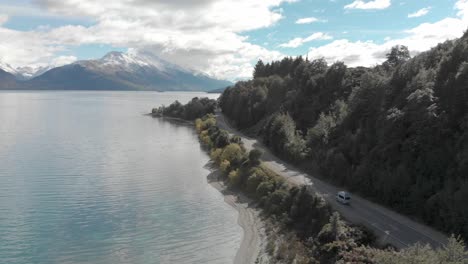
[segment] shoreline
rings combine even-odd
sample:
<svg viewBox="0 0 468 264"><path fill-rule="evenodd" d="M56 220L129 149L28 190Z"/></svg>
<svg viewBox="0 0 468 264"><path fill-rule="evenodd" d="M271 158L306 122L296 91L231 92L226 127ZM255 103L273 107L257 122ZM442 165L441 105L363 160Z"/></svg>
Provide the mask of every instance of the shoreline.
<svg viewBox="0 0 468 264"><path fill-rule="evenodd" d="M173 121L188 124L192 124L195 122L193 121L184 119L176 117L164 116L160 115L156 115L152 113L147 113L142 115L149 116L153 118L158 118L170 121Z"/></svg>
<svg viewBox="0 0 468 264"><path fill-rule="evenodd" d="M260 217L259 210L249 205L253 201L241 193L229 190L222 180L220 180L219 170L213 166L211 161L205 166L210 170L210 174L207 176L207 180L210 185L222 194L224 198L224 202L234 208L238 213L237 224L242 228L243 232L240 246L233 261L233 264L241 264L268 263L268 257L265 253L265 246L267 243L267 238L264 229L264 224ZM178 118L155 115L151 113L145 114L154 118L161 118L170 121L189 124L193 122Z"/></svg>
<svg viewBox="0 0 468 264"><path fill-rule="evenodd" d="M217 190L224 196L224 201L235 209L238 213L238 219L237 221L243 232L240 246L233 261L234 264L263 263L259 261L266 244L266 236L264 230L264 224L260 218L258 210L249 206L250 199L239 193L228 190L223 181L218 179L219 173L217 170L210 168L211 173L207 176L208 183Z"/></svg>

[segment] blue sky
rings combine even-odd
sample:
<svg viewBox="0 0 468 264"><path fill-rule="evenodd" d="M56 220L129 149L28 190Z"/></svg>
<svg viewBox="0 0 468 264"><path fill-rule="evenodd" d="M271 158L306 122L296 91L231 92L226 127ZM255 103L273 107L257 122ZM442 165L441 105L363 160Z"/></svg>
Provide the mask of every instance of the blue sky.
<svg viewBox="0 0 468 264"><path fill-rule="evenodd" d="M382 43L386 37L390 37L395 38L404 36L403 30L415 27L424 22L435 22L449 16L456 16L456 11L453 7L456 1L444 0L417 0L393 1L392 7L382 10L349 10L342 8L345 4L353 1L338 0L333 2L328 0L305 0L292 4L284 4L282 7L285 18L271 27L253 31L247 34L252 42L273 49L278 48L278 45L296 37L305 37L317 32L325 32L331 35L334 39L345 38L353 41L364 40L372 40L378 43ZM320 46L333 40L320 41L312 42L295 49L282 49L283 52L290 55L305 54L310 46ZM415 12L425 7L431 7L429 13L424 16L416 18L408 18L408 14ZM313 17L318 19L318 22L307 24L296 24L295 21L305 17Z"/></svg>
<svg viewBox="0 0 468 264"><path fill-rule="evenodd" d="M29 66L36 67L51 65L57 66L78 60L98 58L110 51L146 51L185 67L221 78L234 80L251 76L252 65L259 59L268 61L287 56L307 55L311 58L324 58L331 63L340 60L351 66L370 66L382 62L385 53L392 45L401 44L407 45L414 54L426 50L440 42L458 37L468 28L468 0L251 0L202 0L198 1L184 0L171 1L159 0L131 0L106 2L89 0L76 1L70 0L0 0L0 61L15 67Z"/></svg>

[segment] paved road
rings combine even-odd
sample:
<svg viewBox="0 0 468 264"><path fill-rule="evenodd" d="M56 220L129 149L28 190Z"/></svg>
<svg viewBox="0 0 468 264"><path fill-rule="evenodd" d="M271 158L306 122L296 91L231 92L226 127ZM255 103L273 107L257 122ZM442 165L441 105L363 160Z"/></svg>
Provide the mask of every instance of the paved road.
<svg viewBox="0 0 468 264"><path fill-rule="evenodd" d="M271 169L292 183L309 185L311 190L323 196L332 206L336 210L341 213L342 216L349 221L362 224L374 231L382 243L389 243L396 247L401 249L418 242L425 244L429 244L434 247L439 247L445 244L447 240L447 236L429 227L414 221L406 217L388 209L364 199L351 193L352 199L351 204L347 206L337 203L335 199L335 195L340 189L305 173L301 172L293 166L281 160L271 153L268 149L255 139L246 136L229 125L224 116L219 111L216 115L219 127L228 131L241 137L248 152L255 147L263 151L262 161Z"/></svg>

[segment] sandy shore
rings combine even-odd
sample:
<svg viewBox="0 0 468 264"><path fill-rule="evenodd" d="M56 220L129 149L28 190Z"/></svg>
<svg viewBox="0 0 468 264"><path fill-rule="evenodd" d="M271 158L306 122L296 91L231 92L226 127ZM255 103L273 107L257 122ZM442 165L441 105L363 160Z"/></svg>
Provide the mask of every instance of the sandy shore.
<svg viewBox="0 0 468 264"><path fill-rule="evenodd" d="M208 177L208 182L215 188L223 194L225 202L229 204L239 212L238 223L243 228L243 236L240 247L234 259L234 264L245 264L256 263L257 259L259 259L266 240L262 222L259 216L258 210L249 206L250 199L241 194L235 193L227 189L223 182L218 179L219 173L215 171L213 171Z"/></svg>

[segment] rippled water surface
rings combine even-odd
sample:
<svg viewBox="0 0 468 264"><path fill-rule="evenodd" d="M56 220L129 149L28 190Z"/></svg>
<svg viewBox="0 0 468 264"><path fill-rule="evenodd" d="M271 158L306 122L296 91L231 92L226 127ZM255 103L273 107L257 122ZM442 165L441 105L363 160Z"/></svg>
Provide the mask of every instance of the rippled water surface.
<svg viewBox="0 0 468 264"><path fill-rule="evenodd" d="M122 92L0 92L0 263L16 264L97 263L231 263L239 246L242 232L237 223L237 212L223 202L221 194L207 184L208 169L204 168L209 158L200 148L196 135L191 127L144 116L153 106L167 105L176 99L184 103L195 96L206 96L206 94L184 93Z"/></svg>

